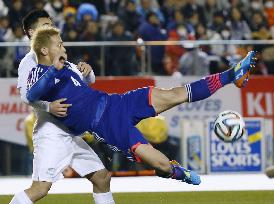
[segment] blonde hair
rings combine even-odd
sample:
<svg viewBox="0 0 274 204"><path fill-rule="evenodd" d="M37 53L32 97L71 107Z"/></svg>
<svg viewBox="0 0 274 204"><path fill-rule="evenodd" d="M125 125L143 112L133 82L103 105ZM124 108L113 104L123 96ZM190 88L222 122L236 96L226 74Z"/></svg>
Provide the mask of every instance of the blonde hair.
<svg viewBox="0 0 274 204"><path fill-rule="evenodd" d="M56 35L60 35L60 31L56 28L48 26L43 26L43 27L36 29L36 30L33 35L31 41L31 47L34 51L36 53L37 57L40 55L41 50L43 47L47 47L51 42L50 41L52 36Z"/></svg>

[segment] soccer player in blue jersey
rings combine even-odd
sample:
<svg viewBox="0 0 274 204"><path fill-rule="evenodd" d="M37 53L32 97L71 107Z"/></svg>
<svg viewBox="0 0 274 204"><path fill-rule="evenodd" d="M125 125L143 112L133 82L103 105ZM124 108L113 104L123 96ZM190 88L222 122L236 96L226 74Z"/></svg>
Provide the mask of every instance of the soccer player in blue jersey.
<svg viewBox="0 0 274 204"><path fill-rule="evenodd" d="M201 181L199 175L192 171L187 170L177 163L170 162L168 158L149 144L135 126L141 120L145 118L152 117L177 105L186 102L192 102L202 100L208 97L225 85L234 82L236 86L241 87L245 85L248 79L250 67L255 66L255 52L251 52L240 62L232 68L227 71L213 75L208 76L200 80L181 87L177 87L169 89L164 89L153 87L148 87L130 91L124 94L109 94L92 89L83 83L79 76L72 71L70 65L66 62L67 56L59 31L54 28L42 28L37 30L32 39L32 48L36 53L39 65L31 71L28 81L28 88L27 99L30 101L42 100L53 101L59 98L67 98L67 103L73 104L68 110L68 117L56 118L66 125L76 136L85 131L93 132L98 140L105 142L115 150L120 150L130 158L147 163L155 169L158 176L180 180L190 184L199 185Z"/></svg>

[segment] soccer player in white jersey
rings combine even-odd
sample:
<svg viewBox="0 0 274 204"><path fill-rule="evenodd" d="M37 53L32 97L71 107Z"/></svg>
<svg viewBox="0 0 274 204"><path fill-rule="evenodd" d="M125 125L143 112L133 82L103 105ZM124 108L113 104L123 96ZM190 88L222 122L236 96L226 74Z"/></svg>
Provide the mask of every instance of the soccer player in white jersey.
<svg viewBox="0 0 274 204"><path fill-rule="evenodd" d="M32 183L31 187L23 191L16 194L9 204L32 204L46 196L51 187L52 183L64 177L62 171L69 166L73 168L80 176L85 177L93 184L93 196L96 204L113 204L114 202L110 188L110 180L111 176L102 163L95 152L85 143L81 137L71 137L71 133L50 114L52 114L58 117L65 117L67 114L67 109L71 104L65 104L65 99L60 99L50 103L46 101L38 101L30 104L26 98L27 80L30 70L37 65L35 53L31 50L22 60L19 66L18 73L18 88L20 92L22 100L30 105L34 108L38 119L34 128L33 137L34 151ZM34 10L27 15L23 20L23 26L26 34L31 37L36 28L46 25L52 25L52 22L47 12L43 10ZM95 79L94 73L89 65L85 63L79 63L78 66L70 63L73 70L87 83L93 83Z"/></svg>

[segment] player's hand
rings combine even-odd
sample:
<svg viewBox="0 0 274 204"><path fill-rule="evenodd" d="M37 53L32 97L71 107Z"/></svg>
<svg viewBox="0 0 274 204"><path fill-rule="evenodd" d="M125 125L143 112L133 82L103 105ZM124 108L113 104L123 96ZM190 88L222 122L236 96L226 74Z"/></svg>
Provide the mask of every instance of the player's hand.
<svg viewBox="0 0 274 204"><path fill-rule="evenodd" d="M84 77L87 77L90 73L92 70L91 66L88 64L84 62L79 62L77 66L77 67Z"/></svg>
<svg viewBox="0 0 274 204"><path fill-rule="evenodd" d="M53 61L53 65L57 70L61 70L64 66L64 65L66 58L66 54L57 54L54 59Z"/></svg>
<svg viewBox="0 0 274 204"><path fill-rule="evenodd" d="M67 100L66 98L61 98L61 99L54 101L49 104L49 112L55 116L60 117L66 117L67 115L67 109L71 106L73 105L71 104L64 104L63 102Z"/></svg>

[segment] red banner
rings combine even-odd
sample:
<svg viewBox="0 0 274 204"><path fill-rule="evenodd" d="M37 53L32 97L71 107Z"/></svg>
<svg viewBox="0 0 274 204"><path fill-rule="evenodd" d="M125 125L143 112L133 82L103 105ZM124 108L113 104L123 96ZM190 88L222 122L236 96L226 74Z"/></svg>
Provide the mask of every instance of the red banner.
<svg viewBox="0 0 274 204"><path fill-rule="evenodd" d="M155 80L151 77L97 77L96 80L95 84L92 84L91 87L98 90L104 91L108 93L124 93L131 90L148 86L154 86L155 84Z"/></svg>
<svg viewBox="0 0 274 204"><path fill-rule="evenodd" d="M243 115L246 117L259 117L270 118L274 119L273 109L274 101L274 77L254 77L249 80L247 87L241 89L242 95L241 93L242 99L242 105Z"/></svg>

